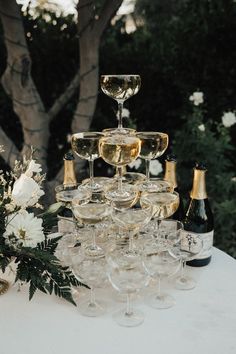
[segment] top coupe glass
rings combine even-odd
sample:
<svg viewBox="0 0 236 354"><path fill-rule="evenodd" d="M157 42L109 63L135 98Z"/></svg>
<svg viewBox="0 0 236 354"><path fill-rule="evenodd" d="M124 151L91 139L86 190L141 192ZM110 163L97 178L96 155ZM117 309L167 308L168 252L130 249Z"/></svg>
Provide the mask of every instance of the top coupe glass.
<svg viewBox="0 0 236 354"><path fill-rule="evenodd" d="M124 101L136 94L139 90L141 85L141 79L139 75L102 75L100 81L102 91L107 95L112 98L116 100L118 104L118 128L121 132L125 132L122 122L122 114Z"/></svg>

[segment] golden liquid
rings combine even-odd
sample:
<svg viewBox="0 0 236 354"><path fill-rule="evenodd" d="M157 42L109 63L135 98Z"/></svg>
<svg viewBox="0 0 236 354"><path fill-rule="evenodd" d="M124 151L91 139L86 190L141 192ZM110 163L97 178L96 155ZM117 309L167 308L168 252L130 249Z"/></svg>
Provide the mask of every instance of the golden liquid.
<svg viewBox="0 0 236 354"><path fill-rule="evenodd" d="M168 146L168 135L164 133L154 132L141 132L136 134L136 135L141 141L141 148L140 157L144 159L150 159L148 160L154 159L160 156L164 153Z"/></svg>
<svg viewBox="0 0 236 354"><path fill-rule="evenodd" d="M133 161L137 158L140 152L140 141L138 138L134 137L110 136L112 137L106 137L101 139L99 147L100 154L104 161L105 161L109 164L119 167L127 165Z"/></svg>
<svg viewBox="0 0 236 354"><path fill-rule="evenodd" d="M103 220L110 215L110 213L111 209L109 205L102 203L87 203L89 204L79 205L73 208L73 212L75 217L84 224L95 224L102 221Z"/></svg>
<svg viewBox="0 0 236 354"><path fill-rule="evenodd" d="M141 79L139 75L102 75L101 78L100 82L102 91L107 95L118 101L122 101L126 100L137 93L139 91L141 84Z"/></svg>
<svg viewBox="0 0 236 354"><path fill-rule="evenodd" d="M87 133L80 133L72 135L72 141L71 143L73 151L77 154L80 158L88 160L93 160L99 158L99 140L103 135L104 134L85 132Z"/></svg>
<svg viewBox="0 0 236 354"><path fill-rule="evenodd" d="M165 192L167 193L151 193L146 196L146 199L152 204L153 208L153 217L155 217L159 219L164 219L169 217L175 213L175 212L178 208L179 204L179 197L178 193L174 192L175 193L171 193Z"/></svg>

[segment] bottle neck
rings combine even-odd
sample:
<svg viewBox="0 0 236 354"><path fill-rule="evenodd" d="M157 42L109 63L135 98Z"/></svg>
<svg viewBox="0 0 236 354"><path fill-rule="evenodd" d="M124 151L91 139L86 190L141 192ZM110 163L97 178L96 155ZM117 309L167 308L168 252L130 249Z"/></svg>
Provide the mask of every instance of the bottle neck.
<svg viewBox="0 0 236 354"><path fill-rule="evenodd" d="M74 165L74 161L72 160L64 160L64 177L63 184L65 188L71 188L76 186L77 182L75 174Z"/></svg>
<svg viewBox="0 0 236 354"><path fill-rule="evenodd" d="M206 171L204 170L194 169L193 187L192 188L190 195L191 198L196 200L207 199L206 185L205 180L205 175Z"/></svg>
<svg viewBox="0 0 236 354"><path fill-rule="evenodd" d="M165 180L173 184L175 190L178 186L177 184L176 173L176 162L174 161L170 161L166 160L165 165L165 171L164 180Z"/></svg>

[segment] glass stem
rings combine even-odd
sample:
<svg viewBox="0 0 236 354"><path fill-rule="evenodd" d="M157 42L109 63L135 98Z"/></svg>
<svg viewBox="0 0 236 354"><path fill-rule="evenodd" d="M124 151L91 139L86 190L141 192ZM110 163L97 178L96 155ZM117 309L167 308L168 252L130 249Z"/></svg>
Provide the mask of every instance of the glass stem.
<svg viewBox="0 0 236 354"><path fill-rule="evenodd" d="M127 301L126 302L126 310L125 315L128 316L132 315L131 302L130 298L130 294L127 294L126 297Z"/></svg>
<svg viewBox="0 0 236 354"><path fill-rule="evenodd" d="M160 295L161 297L161 276L158 276L158 293L157 291L159 297Z"/></svg>
<svg viewBox="0 0 236 354"><path fill-rule="evenodd" d="M185 274L185 271L186 261L182 261L181 264L181 279L183 279Z"/></svg>
<svg viewBox="0 0 236 354"><path fill-rule="evenodd" d="M118 190L120 194L122 191L122 167L119 167L117 168L118 172Z"/></svg>
<svg viewBox="0 0 236 354"><path fill-rule="evenodd" d="M159 229L161 221L162 220L156 219L155 228L155 238L158 238L159 233Z"/></svg>
<svg viewBox="0 0 236 354"><path fill-rule="evenodd" d="M118 104L118 129L122 129L123 127L122 121L123 107L123 102L119 101Z"/></svg>
<svg viewBox="0 0 236 354"><path fill-rule="evenodd" d="M145 160L146 170L146 179L148 183L150 179L150 160L148 159Z"/></svg>
<svg viewBox="0 0 236 354"><path fill-rule="evenodd" d="M92 233L92 247L94 250L97 246L96 241L97 231L95 228Z"/></svg>
<svg viewBox="0 0 236 354"><path fill-rule="evenodd" d="M90 179L90 183L91 189L94 183L94 160L89 160L89 165Z"/></svg>
<svg viewBox="0 0 236 354"><path fill-rule="evenodd" d="M132 232L130 232L129 239L129 251L132 252L134 247L134 241L133 243L134 233Z"/></svg>
<svg viewBox="0 0 236 354"><path fill-rule="evenodd" d="M92 286L90 289L90 298L89 303L91 304L95 304L95 296L94 289Z"/></svg>

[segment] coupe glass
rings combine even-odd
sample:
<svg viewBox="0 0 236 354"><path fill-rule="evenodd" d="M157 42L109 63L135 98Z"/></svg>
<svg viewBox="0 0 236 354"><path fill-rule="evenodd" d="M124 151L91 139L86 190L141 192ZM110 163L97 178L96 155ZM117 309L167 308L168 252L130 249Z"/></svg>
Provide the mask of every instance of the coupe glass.
<svg viewBox="0 0 236 354"><path fill-rule="evenodd" d="M81 132L72 135L71 143L73 151L82 159L89 161L90 179L89 188L93 191L97 191L102 189L102 185L99 184L99 181L95 181L94 178L94 160L99 158L100 157L99 152L99 140L103 135L102 133L98 132Z"/></svg>
<svg viewBox="0 0 236 354"><path fill-rule="evenodd" d="M142 258L141 254L137 254L130 257L123 247L121 250L116 248L107 254L107 267L108 277L114 289L118 291L121 295L126 295L127 299L126 308L123 309L113 314L113 318L119 325L128 327L132 327L140 325L144 319L144 314L140 311L132 308L131 303L131 295L135 294L147 285L148 281L148 276L146 271L143 265Z"/></svg>
<svg viewBox="0 0 236 354"><path fill-rule="evenodd" d="M123 230L129 233L129 246L127 250L126 249L127 255L131 256L136 255L137 251L134 246L133 239L134 239L134 235L138 233L141 228L148 224L151 219L153 212L153 207L145 198L141 197L141 200L138 200L136 204L132 208L126 209L121 209L114 207L112 211L112 219L116 225L117 225Z"/></svg>
<svg viewBox="0 0 236 354"><path fill-rule="evenodd" d="M140 152L140 140L134 136L129 136L116 134L114 135L101 137L99 145L99 149L100 155L104 161L113 166L117 167L119 176L118 179L118 188L110 193L110 198L121 200L127 200L130 196L129 191L125 190L125 185L123 188L122 181L122 168L130 163L135 160L138 156Z"/></svg>
<svg viewBox="0 0 236 354"><path fill-rule="evenodd" d="M164 309L172 307L175 303L174 298L170 295L162 292L161 287L161 280L165 277L171 276L177 272L180 266L180 262L179 258L174 256L167 250L162 248L153 240L148 240L144 245L143 252L144 250L144 258L143 256L144 265L149 275L153 278L158 280L158 291L150 296L148 300L149 305L154 308L160 309Z"/></svg>
<svg viewBox="0 0 236 354"><path fill-rule="evenodd" d="M95 294L94 289L101 286L105 282L106 278L106 263L105 258L81 258L79 254L80 250L78 248L78 258L74 255L73 259L72 268L75 275L79 280L86 284L90 287L90 298L83 301L79 301L78 306L79 311L82 315L87 316L94 317L102 315L106 310L105 306L102 302L95 300Z"/></svg>
<svg viewBox="0 0 236 354"><path fill-rule="evenodd" d="M177 192L169 193L168 192L164 193L158 193L154 192L156 193L143 193L143 197L153 206L153 217L155 221L154 228L153 232L156 239L158 239L159 235L159 229L161 221L162 220L171 217L179 207L179 195Z"/></svg>
<svg viewBox="0 0 236 354"><path fill-rule="evenodd" d="M153 181L150 178L149 165L150 167L150 161L159 157L164 153L168 146L169 139L167 134L160 132L137 132L136 135L141 141L141 146L140 157L145 160L146 166L146 181L142 183L142 189L151 192L159 192L161 187L162 191L164 186L158 185L162 182L166 182L157 180Z"/></svg>
<svg viewBox="0 0 236 354"><path fill-rule="evenodd" d="M176 279L175 283L175 287L180 290L189 290L193 289L196 285L196 281L191 277L186 275L185 271L186 261L191 260L195 258L200 254L203 248L203 242L199 235L195 233L189 232L182 230L181 235L180 242L174 246L171 250L172 254L177 257L181 258L181 268L180 275Z"/></svg>
<svg viewBox="0 0 236 354"><path fill-rule="evenodd" d="M122 121L123 117L122 115L123 111L123 107L124 101L128 99L134 95L138 93L141 85L141 79L139 75L101 75L100 83L102 91L107 95L112 98L116 100L118 104L118 131L122 132L127 130L123 128L123 123Z"/></svg>
<svg viewBox="0 0 236 354"><path fill-rule="evenodd" d="M111 212L111 207L107 204L98 200L91 200L86 204L81 204L79 196L72 199L72 207L73 213L76 219L80 221L83 225L94 226L94 230L91 230L92 236L92 243L85 246L85 252L86 256L93 257L104 257L104 251L96 242L97 231L96 224L100 223L110 216Z"/></svg>

